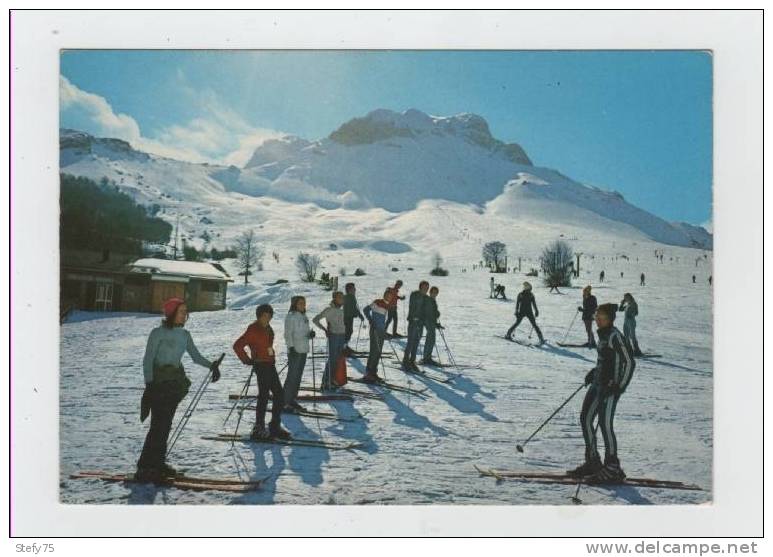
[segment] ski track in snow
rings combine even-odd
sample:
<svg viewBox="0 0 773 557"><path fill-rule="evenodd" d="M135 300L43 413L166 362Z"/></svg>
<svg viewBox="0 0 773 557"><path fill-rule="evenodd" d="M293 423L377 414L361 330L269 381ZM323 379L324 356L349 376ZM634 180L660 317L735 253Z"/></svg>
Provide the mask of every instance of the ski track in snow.
<svg viewBox="0 0 773 557"><path fill-rule="evenodd" d="M639 360L631 385L619 403L616 424L622 464L628 475L697 483L707 491L697 492L655 489L583 487L580 496L587 504L690 504L711 502L712 438L712 319L708 264L694 269L694 258L702 252L644 241L615 245L601 234L585 233L583 248L583 276L559 295L549 294L539 279L519 273L494 276L514 298L524 279L533 283L540 311L539 323L553 347L531 348L497 339L513 321L514 303L488 299L488 272L471 270L471 262L479 260L479 238L491 238L491 231L456 220L467 211L451 206L440 221L423 223L442 235L426 234L427 251L399 254L353 249L326 254L326 270L366 268L367 276L339 278L356 282L361 307L380 295L397 278L404 280L406 295L425 277L440 287L439 306L446 336L458 362L482 363L485 369L465 369L452 383L442 384L386 367L387 380L414 387L427 387L428 398L384 391L384 401L360 399L350 402L306 404L309 408L364 418L346 423L285 415L282 422L297 437L366 443L363 451L332 451L316 448L236 444L201 440L201 436L223 432L222 422L231 405L227 394L239 392L249 370L236 359L230 346L252 320L257 302L274 302L278 369L285 365L283 322L292 293L307 295L310 319L328 303L329 293L316 286L301 283L292 267L296 244L280 249L282 265L266 257L266 269L253 276L250 285L230 285L227 310L192 314L187 326L201 351L211 359L225 351L221 382L210 385L169 461L191 475L249 479L271 476L261 491L238 495L68 479L75 470L133 471L148 425L139 423L139 402L143 386L141 361L148 332L160 322L155 315L75 313L61 330L60 431L60 498L63 503L149 504L569 504L574 487L480 478L472 466L557 471L577 465L584 455L578 420L583 390L519 454L515 449L581 382L595 360L595 350L555 347L563 337L581 297L580 288L590 281L600 302L619 302L624 292L633 292L640 306L637 331L643 351L663 354L661 359ZM430 278L426 272L433 248L443 250L451 276ZM178 409L178 420L206 371L185 357L184 364L192 382L191 392ZM578 318L566 342L583 342L585 329ZM363 374L364 360L349 360L350 376ZM408 226L398 238L417 248L417 240ZM666 263L656 265L652 249L666 249ZM239 431L247 433L255 416L247 411ZM400 332L404 332L407 300L399 305ZM303 384L312 384L312 361L307 362ZM552 232L543 230L534 246L544 245ZM607 282L600 286L595 282L600 269L606 269ZM363 329L358 348L367 350L367 331ZM647 272L647 287L638 287L640 271ZM699 270L701 283L692 285L688 276ZM631 261L608 259L623 250ZM522 339L529 333L528 321L516 333ZM448 361L441 336L437 335L442 359ZM291 279L289 284L268 286L280 277ZM668 253L681 256L679 262L668 262ZM404 342L392 341L401 357ZM325 340L318 336L314 346L320 351ZM321 378L321 362L316 362L316 378Z"/></svg>

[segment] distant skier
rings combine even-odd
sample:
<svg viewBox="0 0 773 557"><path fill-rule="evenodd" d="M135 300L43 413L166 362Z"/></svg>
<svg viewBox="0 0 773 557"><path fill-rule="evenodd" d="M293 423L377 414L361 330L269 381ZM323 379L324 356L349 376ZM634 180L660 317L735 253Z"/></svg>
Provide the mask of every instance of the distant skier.
<svg viewBox="0 0 773 557"><path fill-rule="evenodd" d="M369 323L369 339L370 339L368 360L366 366L366 373L363 380L369 383L374 383L379 382L378 371L378 367L382 352L390 303L395 291L391 288L387 288L384 293L383 298L374 301L363 309L363 311Z"/></svg>
<svg viewBox="0 0 773 557"><path fill-rule="evenodd" d="M164 318L161 325L153 329L148 338L143 359L143 369L145 388L141 403L141 422L145 419L149 413L151 417L150 426L137 465L136 478L140 480L155 481L167 477L174 477L178 475L177 471L166 463L167 443L177 406L187 394L191 383L182 367L181 358L187 351L195 363L212 370L212 383L220 379L220 372L216 362L212 362L203 357L196 347L190 333L184 327L188 317L187 306L181 298L170 298L163 303Z"/></svg>
<svg viewBox="0 0 773 557"><path fill-rule="evenodd" d="M438 321L440 314L437 303L437 298L439 291L438 287L432 286L429 291L429 295L425 300L424 309L424 324L426 328L426 337L424 342L424 346L422 364L437 365L440 363L432 359L432 354L435 347L436 337L436 329L442 329L443 327Z"/></svg>
<svg viewBox="0 0 773 557"><path fill-rule="evenodd" d="M333 388L334 384L333 377L344 347L346 343L345 336L345 330L343 306L344 300L343 292L335 291L332 295L332 300L330 304L312 320L314 324L325 332L328 340L328 359L323 373L322 384L322 389L327 390ZM326 327L321 324L321 319L326 319Z"/></svg>
<svg viewBox="0 0 773 557"><path fill-rule="evenodd" d="M507 300L505 292L505 286L498 283L495 287L495 292L494 297L495 299L500 297L504 300Z"/></svg>
<svg viewBox="0 0 773 557"><path fill-rule="evenodd" d="M626 477L620 465L617 449L617 441L614 430L614 418L618 400L629 384L636 365L628 341L613 324L617 308L616 304L603 304L597 308L596 317L599 338L597 364L586 376L585 383L589 387L583 402L580 417L585 444L585 462L576 468L567 472L570 476L581 478L587 483L618 483ZM593 421L597 416L605 446L605 457L602 465L598 450L596 434Z"/></svg>
<svg viewBox="0 0 773 557"><path fill-rule="evenodd" d="M356 316L362 322L364 319L363 315L359 308L356 297L356 288L354 283L350 282L345 285L344 306L345 341L347 346L348 346L353 334L353 322Z"/></svg>
<svg viewBox="0 0 773 557"><path fill-rule="evenodd" d="M694 273L692 276L692 283L695 284L696 282L696 276Z"/></svg>
<svg viewBox="0 0 773 557"><path fill-rule="evenodd" d="M408 327L408 335L402 363L405 369L419 370L415 362L419 343L422 336L424 324L424 309L426 302L429 283L423 280L419 283L419 288L411 293L409 300Z"/></svg>
<svg viewBox="0 0 773 557"><path fill-rule="evenodd" d="M620 274L620 275L621 280L624 276L624 272L621 271Z"/></svg>
<svg viewBox="0 0 773 557"><path fill-rule="evenodd" d="M605 275L605 271L602 270L599 275L599 280L602 284L604 281Z"/></svg>
<svg viewBox="0 0 773 557"><path fill-rule="evenodd" d="M309 339L315 338L315 332L310 329L309 322L306 312L306 299L302 296L292 296L290 307L284 323L284 335L288 353L287 375L283 386L285 406L297 411L305 410L296 400L309 350Z"/></svg>
<svg viewBox="0 0 773 557"><path fill-rule="evenodd" d="M258 440L272 438L287 439L291 437L289 432L281 427L281 413L285 403L283 387L279 379L275 364L275 352L273 346L274 332L269 323L274 313L272 306L268 304L261 304L256 309L256 321L250 324L247 329L235 342L233 346L234 351L242 363L253 366L253 371L257 377L258 393L256 412L256 420L251 433L251 438ZM265 428L265 416L270 391L272 395L272 415L268 431ZM250 354L246 352L245 348L249 348Z"/></svg>
<svg viewBox="0 0 773 557"><path fill-rule="evenodd" d="M619 306L619 311L624 311L625 313L623 332L624 335L629 342L633 349L633 355L640 358L643 354L639 347L636 335L636 318L638 314L638 306L634 298L630 293L625 293L623 299Z"/></svg>
<svg viewBox="0 0 773 557"><path fill-rule="evenodd" d="M390 302L389 313L385 327L387 331L391 322L392 326L392 337L400 337L397 332L398 318L397 305L399 300L404 300L406 296L400 296L399 291L403 284L403 280L397 280L392 288L393 295Z"/></svg>
<svg viewBox="0 0 773 557"><path fill-rule="evenodd" d="M641 273L640 278L640 286L646 286L645 281L645 274L643 273Z"/></svg>
<svg viewBox="0 0 773 557"><path fill-rule="evenodd" d="M586 329L587 337L586 346L590 348L596 348L596 343L593 331L593 324L594 316L598 306L596 297L591 292L593 288L588 284L583 290L583 304L576 309L582 313L582 319Z"/></svg>
<svg viewBox="0 0 773 557"><path fill-rule="evenodd" d="M532 293L532 285L528 282L523 282L523 289L518 295L516 301L516 307L515 311L516 319L515 323L509 328L505 336L508 340L512 340L512 336L515 330L522 321L524 317L528 319L539 338L539 344L544 344L545 341L541 331L536 323L535 318L539 316L539 313L534 295Z"/></svg>
<svg viewBox="0 0 773 557"><path fill-rule="evenodd" d="M494 279L493 275L490 279L490 298L495 298L496 296L497 290L497 286Z"/></svg>
<svg viewBox="0 0 773 557"><path fill-rule="evenodd" d="M708 282L711 287L712 284L712 276L710 275L708 279Z"/></svg>

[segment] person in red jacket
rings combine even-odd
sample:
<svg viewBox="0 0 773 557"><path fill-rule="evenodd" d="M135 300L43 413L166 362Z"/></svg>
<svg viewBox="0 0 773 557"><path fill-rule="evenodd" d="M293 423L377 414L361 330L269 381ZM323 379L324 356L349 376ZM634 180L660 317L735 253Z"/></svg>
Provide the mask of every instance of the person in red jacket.
<svg viewBox="0 0 773 557"><path fill-rule="evenodd" d="M398 300L404 300L405 296L400 296L399 291L403 284L403 281L397 280L393 287L391 287L392 297L389 304L387 321L384 329L386 333L391 322L392 324L392 337L398 337L397 329L398 319L397 308Z"/></svg>
<svg viewBox="0 0 773 557"><path fill-rule="evenodd" d="M258 394L256 412L256 420L251 435L252 439L259 440L272 438L289 439L291 434L281 427L281 413L284 406L284 397L283 388L278 376L275 364L275 354L273 346L274 332L269 323L273 316L273 307L268 304L262 304L256 308L256 321L249 325L246 331L234 343L233 348L238 358L246 365L251 365L258 381ZM272 401L272 418L267 432L265 426L265 416L270 391L273 396ZM245 349L249 347L249 355Z"/></svg>

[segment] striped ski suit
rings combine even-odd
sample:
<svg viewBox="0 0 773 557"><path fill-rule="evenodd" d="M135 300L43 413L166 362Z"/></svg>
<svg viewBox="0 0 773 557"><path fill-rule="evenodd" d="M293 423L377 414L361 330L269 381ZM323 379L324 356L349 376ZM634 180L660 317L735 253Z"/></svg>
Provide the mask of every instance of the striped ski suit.
<svg viewBox="0 0 773 557"><path fill-rule="evenodd" d="M598 329L597 364L592 371L593 379L584 399L580 417L586 448L586 459L591 460L598 457L597 440L593 422L598 415L598 426L601 430L605 446L605 462L609 462L610 458L617 459L617 441L614 431L614 417L618 400L629 384L635 367L635 362L629 342L615 326L604 329Z"/></svg>

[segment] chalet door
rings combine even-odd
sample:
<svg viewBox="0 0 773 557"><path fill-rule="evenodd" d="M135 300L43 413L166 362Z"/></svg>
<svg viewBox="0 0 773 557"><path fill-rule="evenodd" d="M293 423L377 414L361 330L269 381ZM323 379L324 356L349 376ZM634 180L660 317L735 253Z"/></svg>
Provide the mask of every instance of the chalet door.
<svg viewBox="0 0 773 557"><path fill-rule="evenodd" d="M161 312L164 301L170 298L175 297L185 299L186 291L186 287L185 283L180 283L160 281L153 281L153 311Z"/></svg>
<svg viewBox="0 0 773 557"><path fill-rule="evenodd" d="M100 311L112 311L113 305L113 284L107 283L96 283L95 305L95 310Z"/></svg>

